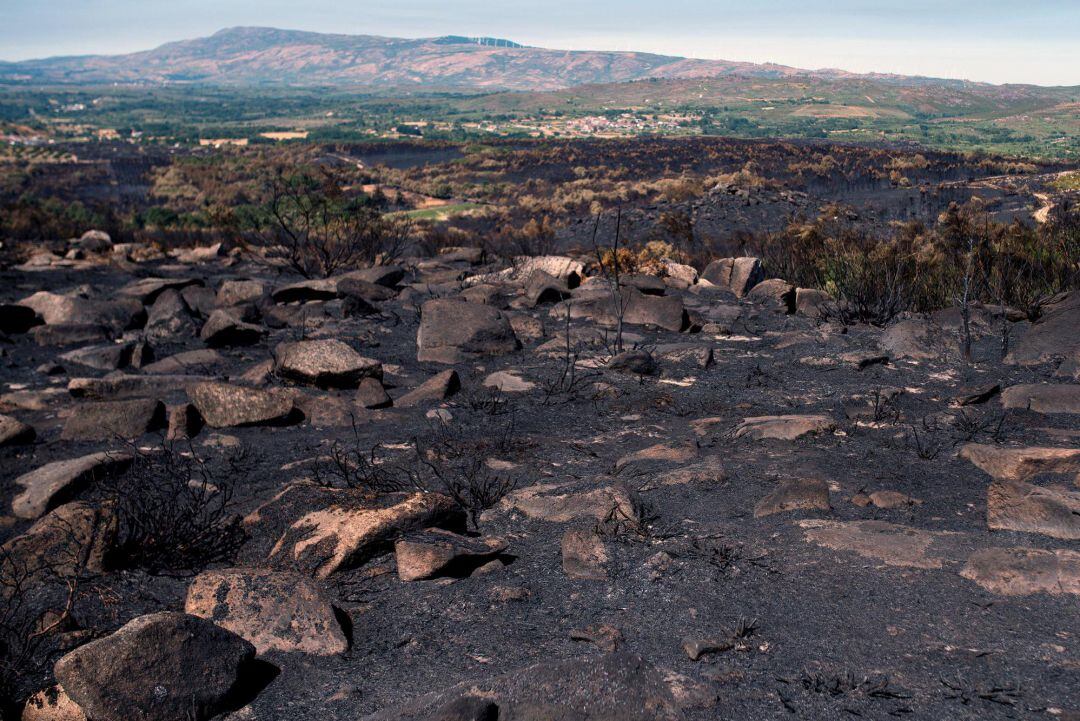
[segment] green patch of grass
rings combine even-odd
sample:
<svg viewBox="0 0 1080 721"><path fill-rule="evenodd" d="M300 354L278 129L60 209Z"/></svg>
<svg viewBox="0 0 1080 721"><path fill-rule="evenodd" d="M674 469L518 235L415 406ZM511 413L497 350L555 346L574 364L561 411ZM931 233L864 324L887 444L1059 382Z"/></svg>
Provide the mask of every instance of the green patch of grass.
<svg viewBox="0 0 1080 721"><path fill-rule="evenodd" d="M1080 172L1073 172L1060 176L1051 183L1056 189L1063 191L1076 190L1080 190Z"/></svg>
<svg viewBox="0 0 1080 721"><path fill-rule="evenodd" d="M387 214L393 217L405 217L417 220L430 220L434 221L445 220L455 215L483 207L481 204L468 202L451 204L429 208L406 211L401 211L389 214Z"/></svg>

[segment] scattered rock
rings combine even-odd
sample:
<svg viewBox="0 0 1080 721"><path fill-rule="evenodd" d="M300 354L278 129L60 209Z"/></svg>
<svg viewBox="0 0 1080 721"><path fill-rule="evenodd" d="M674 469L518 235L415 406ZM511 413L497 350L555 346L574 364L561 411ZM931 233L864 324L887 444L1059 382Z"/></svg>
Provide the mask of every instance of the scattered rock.
<svg viewBox="0 0 1080 721"><path fill-rule="evenodd" d="M191 400L208 426L218 428L255 425L276 425L287 424L298 420L292 396L280 390L266 391L216 382L197 383L190 391Z"/></svg>
<svg viewBox="0 0 1080 721"><path fill-rule="evenodd" d="M439 529L430 529L425 531L411 533L395 543L395 553L399 578L405 582L428 579L441 575L467 575L505 550L507 545L504 540L496 538L474 538Z"/></svg>
<svg viewBox="0 0 1080 721"><path fill-rule="evenodd" d="M758 518L777 513L799 510L808 510L827 511L831 510L828 484L824 480L799 478L781 481L777 489L758 502L754 510L754 516Z"/></svg>
<svg viewBox="0 0 1080 721"><path fill-rule="evenodd" d="M200 339L210 347L224 347L247 346L252 345L260 341L265 332L262 327L243 321L234 316L230 310L219 309L212 312L200 331Z"/></svg>
<svg viewBox="0 0 1080 721"><path fill-rule="evenodd" d="M628 350L616 355L609 360L606 367L610 370L626 372L644 376L658 375L659 368L653 356L647 350Z"/></svg>
<svg viewBox="0 0 1080 721"><path fill-rule="evenodd" d="M10 416L0 414L0 447L20 445L25 445L33 442L36 437L36 432L33 427Z"/></svg>
<svg viewBox="0 0 1080 721"><path fill-rule="evenodd" d="M735 648L735 644L731 639L725 638L691 638L683 640L683 648L690 660L695 661L699 660L703 656L709 654L721 653Z"/></svg>
<svg viewBox="0 0 1080 721"><path fill-rule="evenodd" d="M452 369L448 369L433 376L416 388L396 400L394 404L398 407L411 407L427 401L439 401L450 397L459 391L461 387L460 379L456 371Z"/></svg>
<svg viewBox="0 0 1080 721"><path fill-rule="evenodd" d="M132 459L130 454L115 452L99 452L76 458L48 463L15 479L15 485L22 487L22 491L16 495L12 503L13 514L20 518L35 519L61 504L97 480L115 474L122 473L130 466Z"/></svg>
<svg viewBox="0 0 1080 721"><path fill-rule="evenodd" d="M106 401L77 404L66 422L61 436L63 440L100 441L118 439L135 439L145 434L166 427L165 405L160 401L152 399L134 399L131 400Z"/></svg>
<svg viewBox="0 0 1080 721"><path fill-rule="evenodd" d="M606 567L610 560L605 544L593 529L571 529L564 532L561 542L562 568L569 578L580 580L606 580L608 576Z"/></svg>
<svg viewBox="0 0 1080 721"><path fill-rule="evenodd" d="M422 362L456 363L479 357L511 353L521 347L506 316L498 310L487 306L453 300L436 299L423 303L420 326L417 335L417 359Z"/></svg>
<svg viewBox="0 0 1080 721"><path fill-rule="evenodd" d="M336 339L324 339L279 344L274 352L276 373L283 378L324 388L357 388L362 378L382 379L383 370L380 362L362 356L346 343Z"/></svg>
<svg viewBox="0 0 1080 721"><path fill-rule="evenodd" d="M745 436L754 439L769 439L794 440L805 435L832 432L836 427L834 422L826 416L818 415L787 415L783 416L767 416L747 418L735 429L735 437L741 437Z"/></svg>
<svg viewBox="0 0 1080 721"><path fill-rule="evenodd" d="M337 618L330 598L313 580L300 574L262 569L228 569L204 571L195 578L188 590L185 606L186 613L210 620L253 644L259 655L270 652L301 653L322 656L340 654L348 649L349 641Z"/></svg>

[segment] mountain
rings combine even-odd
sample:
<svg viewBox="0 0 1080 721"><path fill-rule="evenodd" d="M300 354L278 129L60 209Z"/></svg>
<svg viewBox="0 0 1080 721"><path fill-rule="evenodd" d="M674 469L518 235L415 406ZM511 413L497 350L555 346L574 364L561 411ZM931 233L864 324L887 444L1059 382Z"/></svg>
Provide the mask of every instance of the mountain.
<svg viewBox="0 0 1080 721"><path fill-rule="evenodd" d="M169 43L152 50L123 55L61 57L0 64L0 83L66 84L127 83L196 83L227 85L352 85L379 88L452 88L482 90L556 90L585 84L610 83L653 78L703 78L729 75L775 78L810 74L834 77L848 74L841 71L805 71L779 65L694 59L637 52L571 51L526 47L504 39L455 36L419 39L407 39L362 35L328 34L254 27L225 29L209 37Z"/></svg>

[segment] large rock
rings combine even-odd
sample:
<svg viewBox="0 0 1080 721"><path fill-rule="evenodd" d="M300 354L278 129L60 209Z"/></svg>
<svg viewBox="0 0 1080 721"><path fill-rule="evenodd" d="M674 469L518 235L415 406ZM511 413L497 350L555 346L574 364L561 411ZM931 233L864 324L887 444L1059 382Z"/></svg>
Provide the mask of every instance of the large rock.
<svg viewBox="0 0 1080 721"><path fill-rule="evenodd" d="M150 399L133 399L129 400L108 401L77 404L66 422L61 436L63 440L99 441L117 439L135 439L146 433L163 428L166 420L165 407L161 401Z"/></svg>
<svg viewBox="0 0 1080 721"><path fill-rule="evenodd" d="M1036 593L1080 595L1080 553L1070 550L1046 550L1020 547L1016 548L993 548L977 551L970 556L960 574L988 591L1005 595L1028 595Z"/></svg>
<svg viewBox="0 0 1080 721"><path fill-rule="evenodd" d="M1048 307L1041 318L1020 338L1012 345L1012 349L1004 361L1007 363L1025 365L1036 365L1058 359L1080 361L1080 292L1074 291Z"/></svg>
<svg viewBox="0 0 1080 721"><path fill-rule="evenodd" d="M795 312L797 304L796 297L796 287L783 279L768 279L756 284L745 296L748 301L760 304L788 314Z"/></svg>
<svg viewBox="0 0 1080 721"><path fill-rule="evenodd" d="M1080 474L1080 448L1065 448L1031 447L1010 448L993 445L975 444L967 444L960 449L959 457L968 460L995 479L1006 481L1025 481L1041 474L1056 475Z"/></svg>
<svg viewBox="0 0 1080 721"><path fill-rule="evenodd" d="M245 322L237 317L231 310L219 309L212 312L200 331L200 339L210 347L227 347L252 345L260 341L265 331L261 326Z"/></svg>
<svg viewBox="0 0 1080 721"><path fill-rule="evenodd" d="M682 332L689 324L689 318L681 299L675 296L661 296L645 294L634 288L623 288L623 296L625 309L623 320L626 324L655 327L674 332Z"/></svg>
<svg viewBox="0 0 1080 721"><path fill-rule="evenodd" d="M735 430L735 437L741 437L745 436L754 439L770 439L793 440L806 435L832 432L836 426L835 422L829 417L821 415L786 415L782 416L769 416L746 418Z"/></svg>
<svg viewBox="0 0 1080 721"><path fill-rule="evenodd" d="M185 613L205 618L251 642L259 654L273 651L303 653L322 656L342 653L348 649L349 641L337 619L331 600L317 583L300 574L262 569L234 569L204 571L193 580L188 590L185 606Z"/></svg>
<svg viewBox="0 0 1080 721"><path fill-rule="evenodd" d="M196 384L189 392L192 401L207 425L217 428L258 425L285 425L299 420L292 395L280 390L267 391L216 382L209 382Z"/></svg>
<svg viewBox="0 0 1080 721"><path fill-rule="evenodd" d="M180 339L186 337L194 336L197 329L194 317L189 307L177 290L169 289L160 294L149 309L144 332L151 338L166 339Z"/></svg>
<svg viewBox="0 0 1080 721"><path fill-rule="evenodd" d="M61 295L45 291L40 291L18 302L21 305L30 307L49 325L72 325L103 326L118 331L141 327L147 318L141 301L129 298L123 298L115 300L98 300Z"/></svg>
<svg viewBox="0 0 1080 721"><path fill-rule="evenodd" d="M740 298L746 295L755 285L764 280L764 273L759 259L754 257L740 257L719 259L711 262L702 272L701 277L716 286L730 291Z"/></svg>
<svg viewBox="0 0 1080 721"><path fill-rule="evenodd" d="M99 230L88 230L82 234L79 238L73 241L72 245L82 250L93 253L103 253L111 251L113 244L111 237L107 232Z"/></svg>
<svg viewBox="0 0 1080 721"><path fill-rule="evenodd" d="M13 514L20 518L37 519L97 480L124 471L130 466L132 458L128 453L100 452L73 459L58 461L46 464L15 479L15 484L23 489L15 497L12 503Z"/></svg>
<svg viewBox="0 0 1080 721"><path fill-rule="evenodd" d="M215 297L216 305L223 308L257 302L263 299L267 292L267 288L263 282L255 280L226 280L219 287Z"/></svg>
<svg viewBox="0 0 1080 721"><path fill-rule="evenodd" d="M1025 409L1044 414L1080 414L1080 384L1025 384L1006 388L1001 394L1002 404L1006 409Z"/></svg>
<svg viewBox="0 0 1080 721"><path fill-rule="evenodd" d="M295 483L245 518L245 525L253 538L247 553L266 554L264 562L275 568L300 572L322 578L356 567L389 547L392 542L406 533L434 526L460 527L463 523L460 511L448 497L434 493L392 493L373 499L357 490L324 488L308 483Z"/></svg>
<svg viewBox="0 0 1080 721"><path fill-rule="evenodd" d="M38 323L37 314L33 308L23 305L0 303L0 333L11 334L18 334L25 333Z"/></svg>
<svg viewBox="0 0 1080 721"><path fill-rule="evenodd" d="M330 278L325 279L314 279L302 281L277 288L271 294L272 299L278 303L287 303L301 301L330 300L338 297L337 280Z"/></svg>
<svg viewBox="0 0 1080 721"><path fill-rule="evenodd" d="M33 427L10 416L0 414L0 447L29 444L36 438L36 432Z"/></svg>
<svg viewBox="0 0 1080 721"><path fill-rule="evenodd" d="M324 388L356 388L364 377L382 379L382 366L380 362L364 357L347 344L337 339L318 340L291 342L278 345L275 351L275 371L283 378Z"/></svg>
<svg viewBox="0 0 1080 721"><path fill-rule="evenodd" d="M990 529L1037 533L1060 539L1080 540L1080 492L1061 491L1021 482L993 482L987 492L987 522Z"/></svg>
<svg viewBox="0 0 1080 721"><path fill-rule="evenodd" d="M366 717L363 721L413 721L503 719L510 721L674 721L681 717L675 691L678 679L671 674L665 674L639 657L622 650L608 655L563 661L546 661L491 678L463 683L445 690L437 691Z"/></svg>
<svg viewBox="0 0 1080 721"><path fill-rule="evenodd" d="M230 709L236 701L234 696L255 655L255 648L237 635L206 620L187 614L164 612L138 617L111 635L80 647L60 659L55 666L56 678L66 693L95 721L179 721L183 719L203 721Z"/></svg>
<svg viewBox="0 0 1080 721"><path fill-rule="evenodd" d="M417 334L418 360L422 362L456 363L479 357L511 353L521 347L506 316L496 308L455 300L437 299L428 301L422 306L420 327Z"/></svg>

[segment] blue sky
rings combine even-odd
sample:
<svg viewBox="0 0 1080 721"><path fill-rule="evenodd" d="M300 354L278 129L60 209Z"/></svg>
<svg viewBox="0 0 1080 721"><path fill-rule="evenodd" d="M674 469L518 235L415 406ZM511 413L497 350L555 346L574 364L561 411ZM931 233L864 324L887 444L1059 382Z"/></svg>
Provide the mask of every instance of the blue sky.
<svg viewBox="0 0 1080 721"><path fill-rule="evenodd" d="M955 77L993 82L1080 85L1080 0L893 0L887 3L874 0L565 0L352 0L0 0L0 59L13 60L61 54L119 53L149 48L167 41L202 36L232 25L259 25L318 31L415 37L450 34L501 36L531 45L572 49L631 49L697 57L773 62L809 68L836 67L860 72L875 71Z"/></svg>

